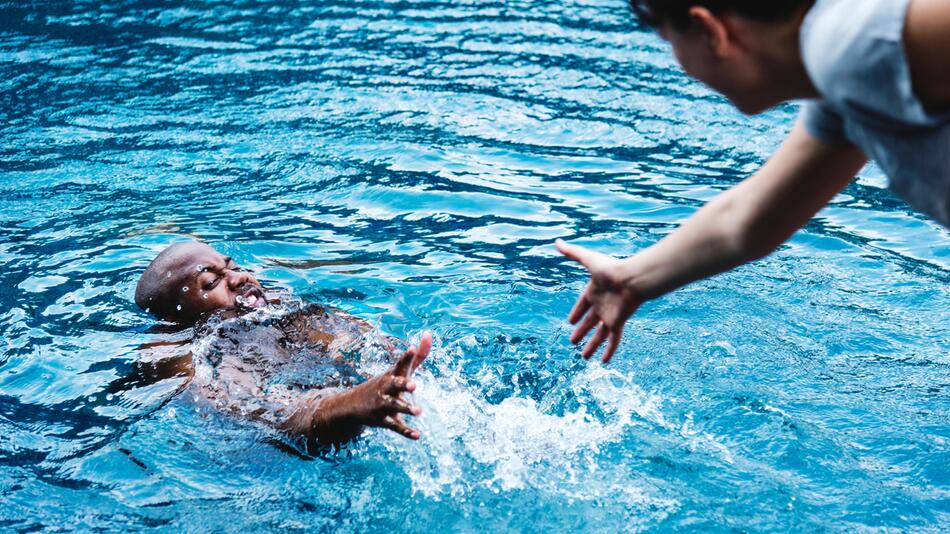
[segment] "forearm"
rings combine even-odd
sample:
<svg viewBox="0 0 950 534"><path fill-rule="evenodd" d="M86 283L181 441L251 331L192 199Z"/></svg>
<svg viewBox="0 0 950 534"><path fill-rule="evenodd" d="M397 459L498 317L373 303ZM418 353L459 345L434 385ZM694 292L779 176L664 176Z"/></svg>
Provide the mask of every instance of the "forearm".
<svg viewBox="0 0 950 534"><path fill-rule="evenodd" d="M654 246L624 261L624 273L635 292L645 299L652 299L692 282L720 273L769 254L805 224L842 189L865 163L865 157L854 147L833 147L820 144L806 133L799 123L776 155L757 173L739 185L708 203L678 229Z"/></svg>
<svg viewBox="0 0 950 534"><path fill-rule="evenodd" d="M731 269L760 257L765 250L752 246L743 236L742 226L750 224L739 220L734 212L734 191L729 191L707 204L675 231L655 245L624 261L625 278L629 279L637 294L645 300L651 300L690 283Z"/></svg>
<svg viewBox="0 0 950 534"><path fill-rule="evenodd" d="M293 438L301 438L306 441L308 448L314 448L320 445L333 445L347 442L359 436L365 427L356 421L348 413L347 409L349 402L348 391L332 394L317 391L309 393L298 400L295 410L284 422L279 428Z"/></svg>

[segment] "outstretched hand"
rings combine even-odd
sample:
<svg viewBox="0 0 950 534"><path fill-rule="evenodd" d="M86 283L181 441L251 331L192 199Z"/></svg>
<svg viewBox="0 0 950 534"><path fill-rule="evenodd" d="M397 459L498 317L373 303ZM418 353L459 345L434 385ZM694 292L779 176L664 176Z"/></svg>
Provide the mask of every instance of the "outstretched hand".
<svg viewBox="0 0 950 534"><path fill-rule="evenodd" d="M591 279L570 313L568 319L571 324L577 325L570 339L572 343L578 344L596 327L597 329L584 348L581 355L588 360L606 340L607 345L603 355L603 362L608 363L616 351L621 341L625 323L644 301L623 274L623 261L557 239L556 246L561 253L584 266L589 271Z"/></svg>
<svg viewBox="0 0 950 534"><path fill-rule="evenodd" d="M388 371L369 380L351 390L352 400L351 408L354 418L362 425L386 428L411 439L419 439L420 433L407 425L403 419L403 415L419 416L422 411L421 407L410 404L405 395L413 392L416 386L411 377L413 373L429 354L432 342L431 332L424 332L418 346L408 349Z"/></svg>

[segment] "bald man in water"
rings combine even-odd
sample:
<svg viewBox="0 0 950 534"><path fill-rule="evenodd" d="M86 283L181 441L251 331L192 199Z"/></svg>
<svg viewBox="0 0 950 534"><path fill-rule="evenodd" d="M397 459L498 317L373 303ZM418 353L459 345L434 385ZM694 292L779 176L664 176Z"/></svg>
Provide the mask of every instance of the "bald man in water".
<svg viewBox="0 0 950 534"><path fill-rule="evenodd" d="M382 427L414 440L421 435L402 420L404 415L419 416L421 408L410 403L406 398L416 387L410 376L430 353L431 335L426 331L418 345L405 351L385 373L370 377L358 372L348 356L373 348L389 355L395 355L395 339L377 336L375 344L369 341L373 330L365 321L338 311L310 304L297 308L282 306L278 300L269 301L261 284L254 276L211 247L200 242L190 241L169 246L152 261L136 285L135 303L158 318L184 325L196 325L192 349L202 339L202 349L183 361L173 373L197 377L193 384L201 397L223 411L260 421L304 442L308 449L345 442L358 436L365 427Z"/></svg>

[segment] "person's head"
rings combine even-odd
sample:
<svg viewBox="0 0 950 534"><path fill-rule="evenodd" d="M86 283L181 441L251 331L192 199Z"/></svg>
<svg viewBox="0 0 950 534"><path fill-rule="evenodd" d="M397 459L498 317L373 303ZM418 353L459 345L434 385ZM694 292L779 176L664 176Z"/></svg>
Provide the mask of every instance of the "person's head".
<svg viewBox="0 0 950 534"><path fill-rule="evenodd" d="M797 83L789 83L789 69L795 69L794 75L800 78L804 71L799 58L798 37L802 17L815 0L629 0L633 10L643 22L657 29L661 36L672 44L676 57L686 72L725 96L743 112L749 114L759 113L788 99L805 96ZM801 83L810 88L807 77Z"/></svg>
<svg viewBox="0 0 950 534"><path fill-rule="evenodd" d="M201 314L218 309L239 307L250 308L266 305L262 285L246 271L239 268L232 260L205 244L194 241L173 244L160 253L149 265L138 281L135 293L135 301L138 306L159 318L182 323L194 322Z"/></svg>

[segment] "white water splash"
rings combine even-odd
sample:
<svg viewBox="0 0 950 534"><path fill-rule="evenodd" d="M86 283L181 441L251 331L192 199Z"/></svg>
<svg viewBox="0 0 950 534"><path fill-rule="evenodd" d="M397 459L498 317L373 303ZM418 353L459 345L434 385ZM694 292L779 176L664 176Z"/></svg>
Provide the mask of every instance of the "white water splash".
<svg viewBox="0 0 950 534"><path fill-rule="evenodd" d="M607 447L621 442L632 427L645 425L678 435L688 446L721 456L730 462L728 449L713 436L696 431L690 421L680 422L670 421L664 413L664 399L643 389L619 371L594 364L587 367L558 386L558 391L581 402L577 409L558 414L549 406L563 403L515 396L494 404L485 399L481 390L473 388L453 363L461 358L464 342L455 342L442 350L437 342L429 359L415 377L418 385L414 400L424 408L423 415L410 422L424 435L418 443L383 435L379 441L404 468L414 490L432 498L461 498L479 488L500 492L528 489L559 495L570 500L590 500L607 499L640 508L647 507L659 515L666 515L679 507L679 503L661 494L639 475L614 468L609 472L602 472L603 461L599 456Z"/></svg>

